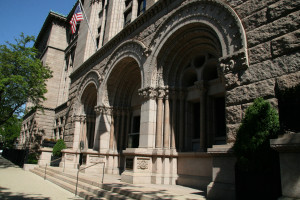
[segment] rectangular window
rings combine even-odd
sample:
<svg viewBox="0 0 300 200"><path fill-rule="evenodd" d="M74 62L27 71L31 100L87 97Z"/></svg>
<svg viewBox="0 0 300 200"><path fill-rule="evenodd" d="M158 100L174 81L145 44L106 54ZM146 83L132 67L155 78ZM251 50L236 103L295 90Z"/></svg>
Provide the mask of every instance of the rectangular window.
<svg viewBox="0 0 300 200"><path fill-rule="evenodd" d="M139 16L139 15L144 13L146 9L146 0L139 0L138 3L138 11L137 15Z"/></svg>
<svg viewBox="0 0 300 200"><path fill-rule="evenodd" d="M134 116L132 122L132 124L131 133L129 133L128 142L128 148L138 148L139 144L139 138L140 122L140 116Z"/></svg>

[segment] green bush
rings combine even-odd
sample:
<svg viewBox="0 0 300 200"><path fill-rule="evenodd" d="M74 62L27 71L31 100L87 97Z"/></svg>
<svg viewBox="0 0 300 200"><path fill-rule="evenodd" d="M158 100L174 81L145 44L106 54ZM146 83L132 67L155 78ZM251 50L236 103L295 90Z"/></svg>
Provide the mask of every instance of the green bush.
<svg viewBox="0 0 300 200"><path fill-rule="evenodd" d="M64 140L60 139L56 142L56 143L53 148L53 156L56 156L61 157L62 153L61 154L61 150L66 149L66 143L65 145Z"/></svg>
<svg viewBox="0 0 300 200"><path fill-rule="evenodd" d="M270 147L269 140L273 138L277 138L280 129L279 122L279 117L277 111L271 107L270 103L266 101L261 98L257 98L254 102L246 111L246 113L241 125L237 133L236 141L233 148L235 153L237 157L237 163L238 167L246 171L252 170L256 170L261 171L269 170L272 157L271 154L272 149Z"/></svg>
<svg viewBox="0 0 300 200"><path fill-rule="evenodd" d="M28 155L27 162L25 163L30 164L37 164L38 163L38 159L39 155L37 153L33 152L34 153L31 153Z"/></svg>

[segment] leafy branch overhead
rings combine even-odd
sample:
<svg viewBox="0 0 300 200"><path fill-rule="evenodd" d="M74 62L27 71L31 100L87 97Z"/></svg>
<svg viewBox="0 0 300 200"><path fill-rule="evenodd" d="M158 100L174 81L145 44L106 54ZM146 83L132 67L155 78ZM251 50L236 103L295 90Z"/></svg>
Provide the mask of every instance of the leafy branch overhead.
<svg viewBox="0 0 300 200"><path fill-rule="evenodd" d="M22 106L27 102L31 102L35 108L41 106L41 102L46 99L44 95L47 91L46 86L46 80L52 77L52 73L49 67L43 65L41 60L37 58L38 52L36 48L30 46L35 39L34 36L26 36L22 33L19 39L16 39L16 44L7 42L6 44L0 46L0 125L5 123L13 114L17 114L23 111Z"/></svg>

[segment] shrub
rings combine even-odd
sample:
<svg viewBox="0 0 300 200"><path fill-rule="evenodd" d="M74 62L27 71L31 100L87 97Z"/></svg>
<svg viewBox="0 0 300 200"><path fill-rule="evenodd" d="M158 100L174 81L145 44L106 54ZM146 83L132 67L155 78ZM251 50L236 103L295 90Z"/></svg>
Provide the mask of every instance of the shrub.
<svg viewBox="0 0 300 200"><path fill-rule="evenodd" d="M279 131L279 117L277 111L271 107L270 103L266 101L261 98L257 98L254 102L246 111L246 113L241 125L237 133L236 141L233 148L235 153L237 157L237 166L242 169L246 171L252 170L264 171L268 171L270 167L272 156L269 156L272 150L270 147L269 140L273 138L277 138Z"/></svg>
<svg viewBox="0 0 300 200"><path fill-rule="evenodd" d="M56 156L61 157L62 153L61 155L61 150L66 149L66 143L65 145L64 140L60 139L56 142L56 143L53 148L53 156Z"/></svg>
<svg viewBox="0 0 300 200"><path fill-rule="evenodd" d="M38 159L39 155L37 153L33 152L34 153L30 153L28 156L27 160L27 164L37 164L38 163Z"/></svg>

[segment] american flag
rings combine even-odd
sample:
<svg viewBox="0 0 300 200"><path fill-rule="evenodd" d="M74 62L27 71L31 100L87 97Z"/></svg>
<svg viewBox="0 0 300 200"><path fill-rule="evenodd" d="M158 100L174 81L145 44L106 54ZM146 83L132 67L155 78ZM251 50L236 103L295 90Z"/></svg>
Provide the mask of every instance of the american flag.
<svg viewBox="0 0 300 200"><path fill-rule="evenodd" d="M83 19L82 10L81 12L80 4L78 4L74 13L70 22L71 26L72 33L74 34L76 30L76 26L78 21L82 21Z"/></svg>

